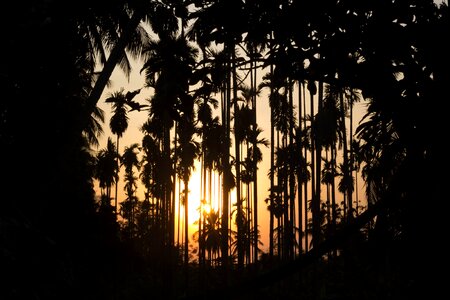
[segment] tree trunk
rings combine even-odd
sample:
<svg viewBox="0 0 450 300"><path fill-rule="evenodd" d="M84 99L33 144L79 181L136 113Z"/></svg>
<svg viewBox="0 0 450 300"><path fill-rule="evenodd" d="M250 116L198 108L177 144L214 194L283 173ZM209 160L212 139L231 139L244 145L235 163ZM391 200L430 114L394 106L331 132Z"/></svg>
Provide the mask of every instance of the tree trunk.
<svg viewBox="0 0 450 300"><path fill-rule="evenodd" d="M175 239L175 210L176 188L176 178L177 176L176 171L176 167L175 165L177 160L178 150L176 146L178 137L177 135L178 127L178 122L175 122L174 127L175 131L174 132L174 153L172 169L172 173L173 179L171 187L171 192L170 211L169 241L171 249L174 245Z"/></svg>
<svg viewBox="0 0 450 300"><path fill-rule="evenodd" d="M344 93L343 90L340 94L341 118L341 123L342 129L341 127L343 138L343 174L344 178L352 175L348 172L350 172L350 168L348 158L348 148L346 128L345 119ZM352 197L351 188L352 187L348 186L348 182L345 182L346 188L345 194L346 198L347 210L347 219L352 219Z"/></svg>
<svg viewBox="0 0 450 300"><path fill-rule="evenodd" d="M302 202L303 190L302 171L300 166L297 166L297 180L298 188L297 192L298 196L297 195L298 201L298 222L299 238L298 247L299 245L298 254L301 255L302 253L302 247L303 249L302 243L303 239L302 235L303 231L303 214L302 207L303 203ZM302 104L301 89L301 85L299 81L298 86L298 125L299 123L297 138L297 142L296 140L298 153L302 157L302 124L301 120L302 116Z"/></svg>
<svg viewBox="0 0 450 300"><path fill-rule="evenodd" d="M305 182L304 191L304 211L305 225L304 229L305 233L305 252L307 252L309 248L308 239L309 241L308 234L309 234L308 229L308 182ZM306 91L304 83L302 83L303 100L303 109L304 115L303 120L304 124L304 128L307 128L306 119ZM307 147L305 147L304 152L305 163L307 160ZM304 168L304 172L307 173L307 165L305 164Z"/></svg>
<svg viewBox="0 0 450 300"><path fill-rule="evenodd" d="M270 192L269 201L270 201L269 205L273 208L274 190L274 147L275 139L274 120L274 116L273 107L270 110L270 125L271 123L270 130L270 170L269 174L270 178ZM270 211L269 230L269 254L270 258L273 258L274 250L274 216L272 208ZM270 95L274 93L273 83L271 79L270 86ZM271 78L273 78L273 74L274 72L272 63L270 66L270 70Z"/></svg>
<svg viewBox="0 0 450 300"><path fill-rule="evenodd" d="M184 205L185 213L184 239L185 239L184 243L185 245L184 252L185 274L185 284L186 290L188 286L188 282L189 260L189 235L188 210L188 193L189 195L188 184L189 180L185 178L183 179L184 187L184 195L185 201Z"/></svg>
<svg viewBox="0 0 450 300"><path fill-rule="evenodd" d="M258 259L258 198L258 178L257 174L258 168L257 163L257 158L255 156L252 160L253 164L253 172L254 176L253 181L253 221L254 239L253 243L254 251L253 249L254 255L254 263L257 263ZM253 129L256 133L257 127L257 112L256 97L256 93L254 93L252 99L253 121ZM256 61L254 64L254 75L252 79L252 90L256 91L257 85L257 76ZM254 157L257 147L257 137L254 133L253 142L253 153Z"/></svg>
<svg viewBox="0 0 450 300"><path fill-rule="evenodd" d="M244 230L242 222L243 214L241 191L241 184L240 180L241 176L240 163L240 151L241 139L239 135L240 133L239 115L238 113L239 109L237 97L237 87L236 60L234 48L231 55L232 61L232 71L233 91L234 117L234 121L235 155L236 184L236 190L237 212L236 216L237 230L237 245L238 265L238 269L242 269L244 262Z"/></svg>
<svg viewBox="0 0 450 300"><path fill-rule="evenodd" d="M179 249L180 243L180 236L181 228L180 230L181 224L181 204L180 197L178 197L178 209L177 207L178 212L177 231L177 245ZM181 180L182 179L178 178L178 191L180 191L181 187Z"/></svg>
<svg viewBox="0 0 450 300"><path fill-rule="evenodd" d="M283 246L282 248L283 252L282 256L283 260L288 260L290 256L291 242L291 233L292 231L290 227L290 215L289 217L290 209L290 203L288 187L289 183L288 180L289 176L288 171L289 167L288 166L289 161L284 161L284 170L282 176L278 176L281 180L283 188L283 201L284 205L283 210L284 210L283 217ZM287 138L286 134L282 134L282 148L287 150Z"/></svg>
<svg viewBox="0 0 450 300"><path fill-rule="evenodd" d="M318 219L320 211L317 210L317 206L316 202L317 202L315 191L316 187L315 185L316 181L315 172L316 171L315 166L316 165L315 158L315 146L316 142L315 139L316 131L316 127L314 113L314 93L312 88L309 88L310 92L310 108L311 116L310 114L311 122L311 148L310 152L311 158L311 202L312 224L312 239L314 244L316 245L315 238L318 237L317 230ZM307 86L315 85L315 82L309 82Z"/></svg>
<svg viewBox="0 0 450 300"><path fill-rule="evenodd" d="M229 219L229 183L227 177L231 174L229 158L230 138L230 113L231 91L230 73L228 69L226 76L227 76L225 90L224 105L225 111L223 115L223 125L225 129L225 143L223 151L224 158L223 167L223 178L222 183L223 187L222 194L222 242L221 248L222 256L222 265L224 273L224 281L223 283L226 287L228 284L228 254L229 250L228 243Z"/></svg>
<svg viewBox="0 0 450 300"><path fill-rule="evenodd" d="M321 174L321 161L322 163L321 155L322 149L320 133L318 126L319 124L316 123L315 130L315 146L316 154L315 158L316 160L315 164L316 170L315 172L316 174L315 191L313 201L312 207L313 213L313 233L314 245L317 245L322 241L321 230L321 182L320 178ZM318 107L317 115L321 114L323 95L323 82L319 82Z"/></svg>
<svg viewBox="0 0 450 300"><path fill-rule="evenodd" d="M336 174L336 145L331 146L331 176L333 179L333 181L331 181L331 229L331 236L332 234L333 236L336 231L337 214L336 209L336 186L335 182ZM334 251L334 256L336 256L336 251Z"/></svg>
<svg viewBox="0 0 450 300"><path fill-rule="evenodd" d="M295 179L293 154L294 136L294 123L290 122L289 126L289 169L289 176L288 180L289 188L289 223L288 221L289 229L289 241L288 258L293 259L295 255L295 242L294 244L295 236ZM288 77L288 90L290 113L290 121L293 121L294 119L293 113L294 109L293 100L293 89L292 80Z"/></svg>
<svg viewBox="0 0 450 300"><path fill-rule="evenodd" d="M117 135L117 142L116 155L117 173L115 187L115 199L114 203L116 219L117 219L118 209L118 189L119 179L120 167L119 154L120 156L119 147L119 135Z"/></svg>
<svg viewBox="0 0 450 300"><path fill-rule="evenodd" d="M350 149L349 165L349 169L350 177L353 181L354 160L354 155L352 147L353 147L353 91L354 90L350 89L350 121L349 128L350 126L349 132ZM353 187L349 187L348 191L349 197L352 202L353 196ZM358 196L357 198L358 193L356 189L356 217L358 214Z"/></svg>
<svg viewBox="0 0 450 300"><path fill-rule="evenodd" d="M167 122L164 129L164 163L165 167L164 190L163 212L164 236L165 246L169 246L173 245L169 239L170 235L169 233L170 229L170 216L171 190L172 185L171 182L171 166L170 159L171 161L170 155L171 151L170 144L170 129Z"/></svg>
<svg viewBox="0 0 450 300"><path fill-rule="evenodd" d="M110 77L116 66L125 53L125 49L130 40L132 34L135 30L139 24L144 14L144 10L140 10L134 12L132 16L127 25L123 31L118 41L112 50L96 82L88 98L86 103L87 107L86 111L90 114L92 112L101 96L105 87L107 84Z"/></svg>

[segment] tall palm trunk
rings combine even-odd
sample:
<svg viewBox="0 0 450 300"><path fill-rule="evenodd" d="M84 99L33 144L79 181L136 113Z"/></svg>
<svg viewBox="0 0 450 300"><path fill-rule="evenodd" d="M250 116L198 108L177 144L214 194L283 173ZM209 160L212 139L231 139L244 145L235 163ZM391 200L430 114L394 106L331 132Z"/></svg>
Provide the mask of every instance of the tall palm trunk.
<svg viewBox="0 0 450 300"><path fill-rule="evenodd" d="M308 232L308 184L309 183L305 182L304 191L304 219L305 228L304 226L305 236L305 252L307 252L309 248L308 239L309 241ZM303 81L302 84L302 93L304 101L303 102L303 110L304 114L303 118L304 128L307 128L306 119L306 91L305 86ZM304 154L305 162L307 161L307 151L308 153L307 147L305 147L304 152ZM303 170L306 174L307 172L307 164L305 163L304 170ZM312 177L312 173L311 171L311 175Z"/></svg>
<svg viewBox="0 0 450 300"><path fill-rule="evenodd" d="M326 203L327 215L326 213L327 221L327 235L329 238L331 231L331 217L332 219L331 210L331 183L327 181L326 184ZM325 160L329 165L331 161L329 159L329 152L328 146L325 150Z"/></svg>
<svg viewBox="0 0 450 300"><path fill-rule="evenodd" d="M344 91L342 91L339 98L341 110L340 112L341 116L341 129L343 137L343 174L344 178L351 176L348 156L348 147L347 138L346 125L345 123L346 119L345 115L344 96ZM351 219L352 215L352 195L351 188L346 179L345 186L346 184L346 189L344 193L345 198L347 206L347 219Z"/></svg>
<svg viewBox="0 0 450 300"><path fill-rule="evenodd" d="M171 248L174 246L175 240L175 214L176 186L176 177L177 177L175 164L176 164L178 152L176 147L174 147L174 154L172 167L173 173L172 171L173 180L171 183L171 192L170 211L169 234L169 241ZM177 140L178 122L175 122L174 127L174 145L177 145Z"/></svg>
<svg viewBox="0 0 450 300"><path fill-rule="evenodd" d="M204 263L204 247L203 236L202 225L204 222L204 220L202 224L203 204L205 200L206 202L206 195L207 183L206 181L207 169L205 165L204 153L202 153L201 164L201 173L200 171L201 177L200 190L202 194L202 197L200 203L200 209L198 225L198 244L199 250L198 254L199 258L199 265L203 267Z"/></svg>
<svg viewBox="0 0 450 300"><path fill-rule="evenodd" d="M311 148L310 152L311 160L311 202L312 224L312 239L315 244L315 238L319 236L316 234L319 214L321 212L317 210L315 186L316 178L315 173L316 169L315 168L316 163L315 160L315 151L316 139L315 141L316 128L314 110L314 101L315 89L316 89L314 80L313 81L308 82L308 88L310 92L310 108L311 116L310 114L311 122Z"/></svg>
<svg viewBox="0 0 450 300"><path fill-rule="evenodd" d="M145 10L137 10L134 12L127 25L124 29L118 41L114 46L96 82L87 100L87 107L86 111L90 113L94 109L104 90L113 71L123 55L133 33L139 24L144 14Z"/></svg>
<svg viewBox="0 0 450 300"><path fill-rule="evenodd" d="M297 166L297 191L298 197L297 195L298 202L297 206L298 212L297 211L298 217L298 229L299 231L298 254L301 255L303 246L302 247L303 220L302 201L303 191L302 166ZM296 145L297 145L297 151L298 155L302 156L302 109L301 84L299 81L298 84L298 129Z"/></svg>
<svg viewBox="0 0 450 300"><path fill-rule="evenodd" d="M316 170L316 174L315 191L313 201L313 237L315 246L319 244L321 240L321 219L320 215L321 197L321 182L320 178L321 170L321 161L322 163L321 154L322 148L319 128L316 123L315 130L315 140L316 160L315 164ZM323 95L323 82L319 82L318 104L318 108L317 115L321 114Z"/></svg>
<svg viewBox="0 0 450 300"><path fill-rule="evenodd" d="M180 197L178 197L178 201L177 216L178 220L177 221L177 244L179 248L180 242L181 224L181 204ZM181 180L178 176L177 182L178 180L178 191L182 190L181 189Z"/></svg>
<svg viewBox="0 0 450 300"><path fill-rule="evenodd" d="M185 286L187 289L189 274L188 276L189 266L189 232L188 205L188 197L189 191L188 187L189 179L185 177L184 179L183 177L184 189L184 213L185 217L184 222L184 255L185 277Z"/></svg>
<svg viewBox="0 0 450 300"><path fill-rule="evenodd" d="M165 167L164 190L163 213L164 242L166 246L170 246L171 242L169 239L170 233L169 235L170 227L170 216L171 190L171 171L170 154L171 150L170 145L170 129L166 122L164 130L164 163Z"/></svg>
<svg viewBox="0 0 450 300"><path fill-rule="evenodd" d="M335 182L336 174L336 168L337 148L336 141L333 143L335 144L330 147L331 164L330 169L331 167L331 175L332 179L331 184L331 234L333 237L335 233L337 228L337 215L336 194L336 186ZM333 256L336 257L338 252L334 248L333 252Z"/></svg>
<svg viewBox="0 0 450 300"><path fill-rule="evenodd" d="M231 173L230 167L229 154L230 142L229 144L230 134L230 113L231 91L230 72L228 69L230 65L228 63L228 67L226 73L225 90L224 101L222 109L222 120L225 131L225 139L223 153L222 200L222 243L221 247L222 257L222 265L224 272L224 281L225 287L228 283L228 258L229 248L228 244L229 218L229 177Z"/></svg>
<svg viewBox="0 0 450 300"><path fill-rule="evenodd" d="M295 255L295 242L294 244L295 236L295 188L294 157L293 153L294 141L294 118L293 111L294 113L293 94L293 82L289 77L287 81L288 85L288 91L290 112L289 137L289 175L288 181L289 187L289 238L289 247L288 258L293 259Z"/></svg>
<svg viewBox="0 0 450 300"><path fill-rule="evenodd" d="M350 177L353 181L354 161L354 152L352 148L353 148L353 91L354 90L350 89L350 99L349 106L350 104L349 111L350 109L349 138L350 145L349 164L349 171ZM349 187L348 191L349 197L350 198L352 202L353 196L353 188ZM356 189L356 203L355 201L356 207L356 217L358 214L358 193Z"/></svg>
<svg viewBox="0 0 450 300"><path fill-rule="evenodd" d="M234 116L234 123L235 153L235 158L236 180L236 190L237 212L236 218L237 228L237 244L238 266L239 270L243 267L244 261L244 230L242 221L243 219L243 213L241 191L241 174L240 149L241 143L239 117L239 109L237 95L237 84L236 61L235 52L233 48L231 57L232 61L232 74L233 88Z"/></svg>
<svg viewBox="0 0 450 300"><path fill-rule="evenodd" d="M288 161L283 161L284 166L281 167L284 169L281 176L279 174L278 178L279 178L283 188L282 191L283 205L284 203L283 210L283 235L282 258L285 260L289 259L289 254L291 246L290 245L290 237L291 231L289 221L290 223L289 214L290 211L289 206L289 200L288 184L289 186L288 177L289 177L288 170ZM282 138L282 146L281 144L282 149L287 149L287 134L282 133Z"/></svg>
<svg viewBox="0 0 450 300"><path fill-rule="evenodd" d="M275 188L274 179L274 150L275 152L274 146L275 140L274 117L274 111L271 107L270 114L270 125L271 123L270 130L270 170L269 174L270 178L270 197L269 195L270 206L273 208L274 203L273 198L274 200L274 186ZM274 244L274 216L273 209L270 209L269 230L269 252L270 258L273 258ZM270 95L273 95L274 89L272 79L270 84ZM272 63L270 65L270 75L273 79L274 72Z"/></svg>
<svg viewBox="0 0 450 300"><path fill-rule="evenodd" d="M251 228L253 219L252 214L252 200L251 190L250 185L251 187L251 182L249 182L245 184L246 189L246 199L247 199L245 208L243 208L246 214L246 218L247 222L245 224L245 239L246 237L245 244L245 252L246 256L245 263L247 265L251 263L252 255L252 242L253 242L251 234ZM247 142L247 152L248 154L249 149L249 145Z"/></svg>
<svg viewBox="0 0 450 300"><path fill-rule="evenodd" d="M359 216L359 212L360 208L359 203L359 199L358 190L359 192L358 185L358 170L355 170L355 206L356 216Z"/></svg>
<svg viewBox="0 0 450 300"><path fill-rule="evenodd" d="M170 240L170 230L171 226L170 224L173 220L170 219L171 190L172 186L171 179L172 167L170 153L171 153L170 144L170 119L167 112L165 112L163 134L163 170L164 174L163 183L163 189L164 193L161 205L161 217L162 221L161 228L162 242L160 246L163 253L162 258L167 267L164 271L164 279L168 289L171 290L173 283L173 273L172 252L173 241Z"/></svg>
<svg viewBox="0 0 450 300"><path fill-rule="evenodd" d="M253 167L252 165L254 179L253 177L253 229L254 233L253 250L254 263L257 263L258 259L258 184L258 180L257 171L258 171L256 154L257 144L257 137L254 133L252 144L253 142L253 159L252 157ZM257 118L256 93L253 93L252 96L253 128L256 133L257 125ZM257 69L256 62L253 62L254 75L252 75L251 82L251 90L256 92L257 84Z"/></svg>
<svg viewBox="0 0 450 300"><path fill-rule="evenodd" d="M115 193L114 206L116 217L117 219L118 209L118 189L119 179L120 167L119 154L120 156L119 147L119 142L120 138L119 135L117 135L116 144L117 142L116 155L117 173L115 181Z"/></svg>

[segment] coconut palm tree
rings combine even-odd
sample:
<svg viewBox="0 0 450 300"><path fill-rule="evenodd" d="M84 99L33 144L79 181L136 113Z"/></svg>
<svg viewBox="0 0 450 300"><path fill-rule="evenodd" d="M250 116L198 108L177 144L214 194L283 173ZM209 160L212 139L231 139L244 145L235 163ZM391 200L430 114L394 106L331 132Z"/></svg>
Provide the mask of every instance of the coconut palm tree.
<svg viewBox="0 0 450 300"><path fill-rule="evenodd" d="M217 117L213 117L213 109L218 109L218 101L211 97L211 93L209 89L203 89L195 93L197 109L197 120L200 125L197 133L201 140L201 173L202 179L201 183L202 199L201 205L212 205L211 201L212 197L211 193L212 179L212 174L214 169L216 170L220 160L220 137L215 130L220 125ZM204 265L206 252L202 234L203 231L201 227L203 223L200 219L199 224L199 263ZM204 82L204 86L208 84ZM211 142L212 138L215 140ZM209 192L207 195L207 189Z"/></svg>
<svg viewBox="0 0 450 300"><path fill-rule="evenodd" d="M236 46L242 39L242 34L244 26L245 18L242 1L237 0L230 1L216 1L210 5L191 14L195 21L189 36L197 41L201 48L206 48L213 41L217 44L223 44L226 57L225 63L226 69L225 92L222 107L222 123L226 128L225 132L226 134L225 141L227 144L230 140L231 118L231 101L237 99L238 89L238 78L236 70L237 64ZM229 191L234 184L230 163L229 144L224 148L224 158L223 162L224 170L223 176L222 203L223 210L222 223L223 236L227 236L229 232ZM228 240L223 238L222 253L222 263L226 274L229 254ZM225 10L234 12L235 16L232 20L223 14ZM236 192L238 201L240 201L240 185L236 183ZM239 179L240 166L237 164L236 173L237 179ZM224 284L227 285L227 277L225 274L225 280ZM239 165L239 158L237 162Z"/></svg>
<svg viewBox="0 0 450 300"><path fill-rule="evenodd" d="M165 35L172 34L178 30L178 22L173 9L170 4L160 1L149 1L144 3L128 3L116 9L114 17L120 16L119 33L113 44L109 46L110 53L107 59L103 54L101 58L104 66L91 92L87 101L88 108L91 109L96 105L111 75L117 65L128 66L126 54L130 54L134 58L139 58L142 54L142 46L146 44L148 40L148 36L142 26L141 21L147 22L156 34ZM93 31L93 40L99 45L99 38L97 33ZM88 28L96 28L94 25Z"/></svg>
<svg viewBox="0 0 450 300"><path fill-rule="evenodd" d="M146 188L145 193L145 201L150 201L150 229L149 242L154 256L164 257L167 252L165 245L166 230L163 212L163 206L165 193L164 190L166 176L165 172L160 171L165 167L163 158L162 145L162 126L157 119L149 119L142 125L141 130L144 135L142 142L141 176L141 180Z"/></svg>
<svg viewBox="0 0 450 300"><path fill-rule="evenodd" d="M189 116L193 113L194 105L194 100L192 96L188 95L189 89L189 80L195 64L198 51L188 43L184 36L161 35L159 41L153 41L146 45L144 51L148 57L141 70L145 72L147 86L154 88L155 93L150 102L150 118L155 124L159 124L162 133L161 137L163 158L164 188L164 197L162 211L164 221L167 227L167 244L172 246L174 234L174 229L171 210L173 200L171 196L173 187L172 183L173 169L171 162L171 129L176 121L181 121L181 115Z"/></svg>
<svg viewBox="0 0 450 300"><path fill-rule="evenodd" d="M250 209L247 205L243 210L240 215L237 208L232 211L232 215L236 214L235 221L237 223L241 223L242 228L248 228L248 230L244 230L242 234L242 250L238 249L240 246L238 242L238 234L236 231L232 231L233 238L231 244L231 248L233 256L236 256L238 251L243 251L243 255L246 259L246 263L250 265L251 252L254 248L253 242L256 240L257 242L257 251L255 255L258 255L260 251L259 246L263 245L260 239L260 235L259 230L254 228L250 228L251 226L250 221L246 218L252 214L244 211ZM243 202L247 201L245 198Z"/></svg>
<svg viewBox="0 0 450 300"><path fill-rule="evenodd" d="M119 144L120 139L128 127L128 118L127 114L126 105L127 100L123 89L119 90L114 92L113 91L105 101L107 103L112 103L113 115L110 120L110 128L112 133L116 134L117 140L116 139L117 160L116 162L119 167L119 160L120 156L119 153L120 149ZM115 202L114 207L117 215L118 193L118 187L119 177L116 181L115 194ZM120 170L120 166L118 169Z"/></svg>
<svg viewBox="0 0 450 300"><path fill-rule="evenodd" d="M138 179L135 175L134 169L140 170L140 162L137 155L139 150L139 145L136 143L124 148L124 152L121 158L121 165L125 167L125 175L124 179L125 183L124 189L126 194L126 199L121 204L121 215L127 222L125 230L128 234L128 238L133 239L136 233L135 222L135 210L138 203L138 199L135 194L137 189L137 179Z"/></svg>
<svg viewBox="0 0 450 300"><path fill-rule="evenodd" d="M244 256L245 252L244 247L244 235L245 225L243 221L244 220L243 203L243 199L241 193L241 159L240 155L241 151L241 144L243 141L245 136L245 132L249 129L249 123L243 124L245 121L252 120L247 117L243 117L247 114L248 115L251 113L247 106L240 107L238 103L238 99L235 99L233 104L234 106L234 113L233 117L234 121L234 130L235 152L235 159L236 181L236 208L237 212L236 215L237 237L237 246L238 268L242 268L244 263Z"/></svg>
<svg viewBox="0 0 450 300"><path fill-rule="evenodd" d="M241 119L244 124L240 125L242 133L241 135L244 136L246 144L251 146L247 148L249 163L246 168L247 172L251 175L251 181L253 184L253 227L258 229L258 218L257 211L258 207L257 178L258 163L262 160L262 154L258 145L263 145L268 146L268 141L264 139L258 139L258 135L262 132L260 128L257 127L256 118L256 97L259 96L262 86L256 87L256 76L251 69L251 79L252 87L241 85L239 89L241 93L241 98L246 104L245 108L247 108ZM255 262L257 261L258 245L258 241L253 241L254 250L253 250ZM255 239L258 236L254 235Z"/></svg>
<svg viewBox="0 0 450 300"><path fill-rule="evenodd" d="M118 170L117 165L117 151L115 145L110 138L108 138L106 148L99 151L97 155L95 176L94 177L99 181L99 185L101 190L101 195L107 197L105 198L111 200L111 189L112 185L116 183ZM110 205L110 202L107 203Z"/></svg>
<svg viewBox="0 0 450 300"><path fill-rule="evenodd" d="M274 254L274 221L275 207L277 207L276 199L279 197L275 194L276 188L274 177L275 173L275 109L277 109L280 95L278 92L278 88L276 82L276 78L274 75L274 69L273 64L270 64L270 72L263 76L263 80L258 87L261 91L262 88L269 88L269 105L271 109L270 120L270 125L271 129L270 136L270 168L269 174L270 180L269 197L265 199L269 209L270 214L269 227L269 252L271 259Z"/></svg>
<svg viewBox="0 0 450 300"><path fill-rule="evenodd" d="M195 169L194 162L200 155L200 144L194 140L194 136L196 129L192 120L187 116L183 116L179 124L178 135L179 139L178 153L178 162L177 164L178 168L177 172L184 183L184 193L185 221L185 245L184 260L186 267L186 271L189 260L188 248L189 240L189 235L188 230L189 226L188 217L188 201L189 190L188 188L191 172Z"/></svg>
<svg viewBox="0 0 450 300"><path fill-rule="evenodd" d="M242 177L247 178L242 181L248 185L251 183L256 184L257 178L258 164L262 162L263 158L261 148L261 146L269 147L269 142L267 139L259 137L262 132L261 128L256 127L256 128L250 130L246 139L247 143L251 145L247 147L247 155L243 162L245 168L245 172ZM260 242L256 240L258 237L258 235L249 233L252 232L256 232L258 225L258 216L257 212L258 206L257 200L258 198L254 193L258 191L253 190L253 209L253 224L249 224L248 228L250 232L246 234L250 237L251 236L254 240L249 243L253 246L253 256L254 258L253 263L257 262L259 250L257 248ZM249 221L250 223L250 218L248 217ZM249 202L248 206L251 204ZM249 207L246 208L249 210Z"/></svg>
<svg viewBox="0 0 450 300"><path fill-rule="evenodd" d="M335 232L337 215L336 194L335 178L338 174L336 161L337 157L337 151L342 148L344 133L340 130L341 118L341 113L339 103L339 90L335 87L331 85L327 85L325 89L321 111L317 115L316 119L317 127L317 136L321 141L321 143L325 150L330 152L330 158L324 161L324 167L321 173L321 181L330 188L331 203L328 204L332 213L328 216L331 221L329 225L331 233Z"/></svg>
<svg viewBox="0 0 450 300"><path fill-rule="evenodd" d="M208 254L208 261L210 266L219 259L222 236L221 235L222 233L220 227L221 225L219 212L212 210L209 212L203 212L204 216L204 223L202 237L203 235L204 246Z"/></svg>

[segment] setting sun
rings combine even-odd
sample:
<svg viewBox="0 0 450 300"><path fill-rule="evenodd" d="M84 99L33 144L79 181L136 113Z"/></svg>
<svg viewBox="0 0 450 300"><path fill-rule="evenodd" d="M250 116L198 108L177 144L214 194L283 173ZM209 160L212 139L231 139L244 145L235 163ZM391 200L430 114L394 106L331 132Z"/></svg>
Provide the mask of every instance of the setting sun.
<svg viewBox="0 0 450 300"><path fill-rule="evenodd" d="M209 214L211 210L217 211L218 206L219 204L218 200L218 196L216 193L212 193L211 199L207 199L208 195L205 195L206 199L203 199L203 195L201 195L201 185L200 162L196 160L195 167L195 171L192 172L189 183L188 213L188 217L190 240L193 234L198 231L198 225L197 223L200 217L200 210L204 214ZM181 209L181 226L184 226L184 218L183 209ZM181 189L183 189L183 185L181 183Z"/></svg>

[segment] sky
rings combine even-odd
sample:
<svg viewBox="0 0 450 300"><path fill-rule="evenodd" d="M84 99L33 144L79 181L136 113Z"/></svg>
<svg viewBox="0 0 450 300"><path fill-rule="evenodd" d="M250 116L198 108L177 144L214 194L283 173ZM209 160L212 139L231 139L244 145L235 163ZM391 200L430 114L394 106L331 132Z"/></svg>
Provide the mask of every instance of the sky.
<svg viewBox="0 0 450 300"><path fill-rule="evenodd" d="M104 110L105 114L104 133L100 138L100 146L95 150L99 150L105 148L107 139L110 136L115 143L117 137L111 133L109 126L109 122L111 115L111 103L105 103L105 99L113 92L124 88L125 92L141 89L141 92L135 96L134 100L142 104L148 104L147 100L151 97L153 90L150 88L143 88L145 85L145 73L140 74L141 63L138 61L132 61L132 71L128 81L122 71L116 67L110 79L110 86L105 89L98 103L99 107ZM268 196L268 191L270 184L268 173L270 166L270 147L266 147L262 146L263 160L259 165L258 176L258 220L261 239L263 243L262 250L268 251L269 243L269 214L266 203L264 201ZM147 120L148 116L147 111L133 111L128 114L129 120L128 128L119 142L120 152L123 153L124 148L134 143L141 143L143 135L140 131L140 127ZM197 209L200 203L200 169L199 162L196 162L196 168L191 177L189 185L189 222L190 240L192 235L199 227L193 223L198 217L198 213ZM263 129L261 136L270 141L270 111L268 101L268 89L262 91L257 100L257 125ZM366 102L355 103L354 112L355 117L353 128L356 129L359 121L364 113ZM125 199L123 175L119 183L119 194L118 201L120 202ZM360 199L365 199L362 181L360 176L358 180L359 188L358 195ZM137 195L140 200L144 199L143 193L144 189L139 180L139 184ZM234 188L231 192L232 201L234 201L236 192ZM262 76L268 70L258 70L259 76ZM322 199L326 198L324 191L326 189L322 189ZM338 193L338 203L342 200L342 196ZM309 110L309 103L306 109ZM294 90L294 100L296 96ZM98 183L96 187L98 192ZM233 149L231 153L235 153Z"/></svg>

